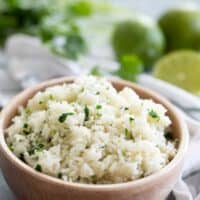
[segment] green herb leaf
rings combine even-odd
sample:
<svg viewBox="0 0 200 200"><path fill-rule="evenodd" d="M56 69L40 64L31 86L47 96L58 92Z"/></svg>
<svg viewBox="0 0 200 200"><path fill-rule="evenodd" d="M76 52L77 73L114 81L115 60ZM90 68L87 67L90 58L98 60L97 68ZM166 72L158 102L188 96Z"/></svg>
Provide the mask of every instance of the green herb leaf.
<svg viewBox="0 0 200 200"><path fill-rule="evenodd" d="M131 133L129 132L127 128L126 127L124 132L125 136L126 139L131 139L132 137Z"/></svg>
<svg viewBox="0 0 200 200"><path fill-rule="evenodd" d="M37 144L33 146L32 147L32 148L28 150L29 155L33 155L36 151L37 152L43 151L44 147L44 145L40 143L38 144Z"/></svg>
<svg viewBox="0 0 200 200"><path fill-rule="evenodd" d="M102 76L103 74L99 67L97 66L95 66L91 69L90 74L90 75L97 76Z"/></svg>
<svg viewBox="0 0 200 200"><path fill-rule="evenodd" d="M26 163L24 156L24 154L22 153L20 153L19 159L25 163Z"/></svg>
<svg viewBox="0 0 200 200"><path fill-rule="evenodd" d="M123 56L120 62L120 68L114 73L123 79L129 80L132 81L136 81L138 75L143 72L143 65L140 59L135 55L127 55Z"/></svg>
<svg viewBox="0 0 200 200"><path fill-rule="evenodd" d="M83 35L77 34L70 34L72 35L68 35L67 40L67 42L65 46L64 46L67 53L67 57L72 58L70 59L74 59L76 60L80 54L84 54L87 50L87 46L85 41L83 37L81 36Z"/></svg>
<svg viewBox="0 0 200 200"><path fill-rule="evenodd" d="M62 179L63 174L60 172L59 172L57 176L59 179Z"/></svg>
<svg viewBox="0 0 200 200"><path fill-rule="evenodd" d="M25 113L28 115L32 113L30 112L32 112L30 108L26 107L25 109Z"/></svg>
<svg viewBox="0 0 200 200"><path fill-rule="evenodd" d="M86 105L84 109L85 116L84 121L88 121L89 119L89 109Z"/></svg>
<svg viewBox="0 0 200 200"><path fill-rule="evenodd" d="M39 172L42 172L42 168L41 165L37 164L35 167L35 170Z"/></svg>
<svg viewBox="0 0 200 200"><path fill-rule="evenodd" d="M54 96L51 94L50 93L49 98L50 100L54 100Z"/></svg>
<svg viewBox="0 0 200 200"><path fill-rule="evenodd" d="M24 123L23 128L23 132L25 135L29 135L31 132L31 127L28 127L30 126L26 123Z"/></svg>
<svg viewBox="0 0 200 200"><path fill-rule="evenodd" d="M31 132L28 130L23 130L23 132L25 135L29 135Z"/></svg>
<svg viewBox="0 0 200 200"><path fill-rule="evenodd" d="M61 56L69 58L73 60L77 60L80 55L86 53L88 48L85 40L81 34L79 33L67 33L66 36L62 36L62 39L65 41L61 44L56 43L58 42L50 41L50 46L52 51L57 54Z"/></svg>
<svg viewBox="0 0 200 200"><path fill-rule="evenodd" d="M43 101L39 101L39 103L40 105L44 103Z"/></svg>
<svg viewBox="0 0 200 200"><path fill-rule="evenodd" d="M134 119L133 117L129 117L129 121L131 122L135 120Z"/></svg>
<svg viewBox="0 0 200 200"><path fill-rule="evenodd" d="M28 154L30 155L33 155L35 153L35 149L34 148L30 148L32 149L28 150Z"/></svg>
<svg viewBox="0 0 200 200"><path fill-rule="evenodd" d="M96 105L96 109L98 110L102 108L102 105L98 105L100 104Z"/></svg>
<svg viewBox="0 0 200 200"><path fill-rule="evenodd" d="M149 113L148 113L151 118L159 120L160 118L158 114L153 110L150 110Z"/></svg>
<svg viewBox="0 0 200 200"><path fill-rule="evenodd" d="M60 56L76 60L80 57L79 56L88 52L88 47L87 42L84 37L78 24L74 17L67 16L63 13L59 13L58 15L57 13L46 17L45 17L41 23L39 34L42 39L42 40L52 52Z"/></svg>
<svg viewBox="0 0 200 200"><path fill-rule="evenodd" d="M97 176L96 175L92 175L94 176L91 176L92 181L95 185L97 181Z"/></svg>
<svg viewBox="0 0 200 200"><path fill-rule="evenodd" d="M62 123L66 120L68 116L73 115L75 114L71 112L67 112L69 113L63 113L63 114L59 116L58 120L61 124Z"/></svg>
<svg viewBox="0 0 200 200"><path fill-rule="evenodd" d="M28 128L28 124L26 123L24 123L23 128L26 129Z"/></svg>
<svg viewBox="0 0 200 200"><path fill-rule="evenodd" d="M44 146L44 145L40 143L37 145L37 149L35 149L39 151L43 150Z"/></svg>

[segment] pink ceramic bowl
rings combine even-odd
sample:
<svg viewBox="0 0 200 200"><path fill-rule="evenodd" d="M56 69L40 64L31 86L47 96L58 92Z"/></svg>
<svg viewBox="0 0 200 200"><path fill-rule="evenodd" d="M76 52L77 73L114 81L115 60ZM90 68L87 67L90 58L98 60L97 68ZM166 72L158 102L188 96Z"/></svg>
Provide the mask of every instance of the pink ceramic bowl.
<svg viewBox="0 0 200 200"><path fill-rule="evenodd" d="M62 78L42 83L34 87L27 89L14 98L8 106L2 111L0 123L0 166L3 172L5 178L9 186L20 200L148 200L163 200L168 195L179 178L183 164L184 156L186 152L188 143L188 130L183 120L169 102L157 94L149 90L129 82L118 80L111 80L114 87L118 90L122 89L125 86L132 88L140 97L153 99L156 102L160 103L167 108L169 117L172 121L173 136L179 140L178 152L174 158L169 164L159 171L147 177L130 182L117 184L101 185L94 185L74 183L65 182L55 178L39 173L18 159L9 149L5 141L5 130L11 122L11 120L16 114L20 105L25 105L32 96L39 91L43 90L47 87L54 85L73 82L74 78Z"/></svg>

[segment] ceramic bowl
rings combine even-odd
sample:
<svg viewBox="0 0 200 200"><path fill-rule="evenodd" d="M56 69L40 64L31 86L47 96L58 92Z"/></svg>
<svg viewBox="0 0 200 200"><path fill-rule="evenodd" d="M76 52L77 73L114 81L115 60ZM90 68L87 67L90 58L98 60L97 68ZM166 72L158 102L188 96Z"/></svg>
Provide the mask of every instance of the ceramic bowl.
<svg viewBox="0 0 200 200"><path fill-rule="evenodd" d="M99 185L73 183L65 182L56 178L37 172L33 169L18 159L9 149L5 141L5 130L10 124L12 119L17 113L19 106L25 105L30 98L39 91L43 90L47 87L64 83L69 83L73 82L74 78L61 78L48 81L27 89L15 97L6 108L2 111L0 123L0 166L4 176L8 184L19 200L148 200L164 200L170 192L177 181L180 175L184 160L184 157L186 153L188 142L188 131L184 121L174 107L165 99L156 93L135 84L129 82L116 79L110 80L115 88L119 90L126 86L133 88L140 97L145 98L152 99L156 102L162 104L167 109L167 113L172 122L172 128L173 136L179 140L178 152L171 162L162 169L151 175L141 179L129 182L117 184Z"/></svg>

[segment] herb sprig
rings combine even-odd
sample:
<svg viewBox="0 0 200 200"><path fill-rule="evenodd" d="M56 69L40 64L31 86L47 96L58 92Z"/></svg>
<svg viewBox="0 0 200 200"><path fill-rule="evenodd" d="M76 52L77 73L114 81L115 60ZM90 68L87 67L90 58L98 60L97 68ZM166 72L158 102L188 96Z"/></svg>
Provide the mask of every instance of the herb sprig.
<svg viewBox="0 0 200 200"><path fill-rule="evenodd" d="M85 117L84 120L85 122L89 120L89 116L90 112L88 106L87 108L87 104L84 108Z"/></svg>
<svg viewBox="0 0 200 200"><path fill-rule="evenodd" d="M68 113L64 113L59 116L58 121L61 123L65 122L65 120L66 120L68 116L74 115L74 113L72 112L66 112Z"/></svg>
<svg viewBox="0 0 200 200"><path fill-rule="evenodd" d="M150 111L148 113L150 117L154 119L159 120L160 118L156 111L152 110L148 110Z"/></svg>

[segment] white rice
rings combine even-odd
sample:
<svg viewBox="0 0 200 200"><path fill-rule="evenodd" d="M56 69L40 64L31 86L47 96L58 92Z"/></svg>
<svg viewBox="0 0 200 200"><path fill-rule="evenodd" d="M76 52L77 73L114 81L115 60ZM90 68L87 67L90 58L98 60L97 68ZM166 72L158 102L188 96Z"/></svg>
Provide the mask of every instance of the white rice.
<svg viewBox="0 0 200 200"><path fill-rule="evenodd" d="M49 175L62 179L65 181L87 183L115 183L131 181L151 174L161 169L173 158L176 153L175 142L167 139L166 134L169 128L171 122L169 118L166 114L166 109L161 105L155 103L151 100L140 99L138 95L130 88L125 88L121 91L117 92L109 82L103 78L90 77L81 77L71 84L65 84L47 88L45 91L37 93L33 98L29 100L27 106L19 110L19 115L14 118L11 125L7 130L7 142L11 150L26 163L37 170Z"/></svg>

